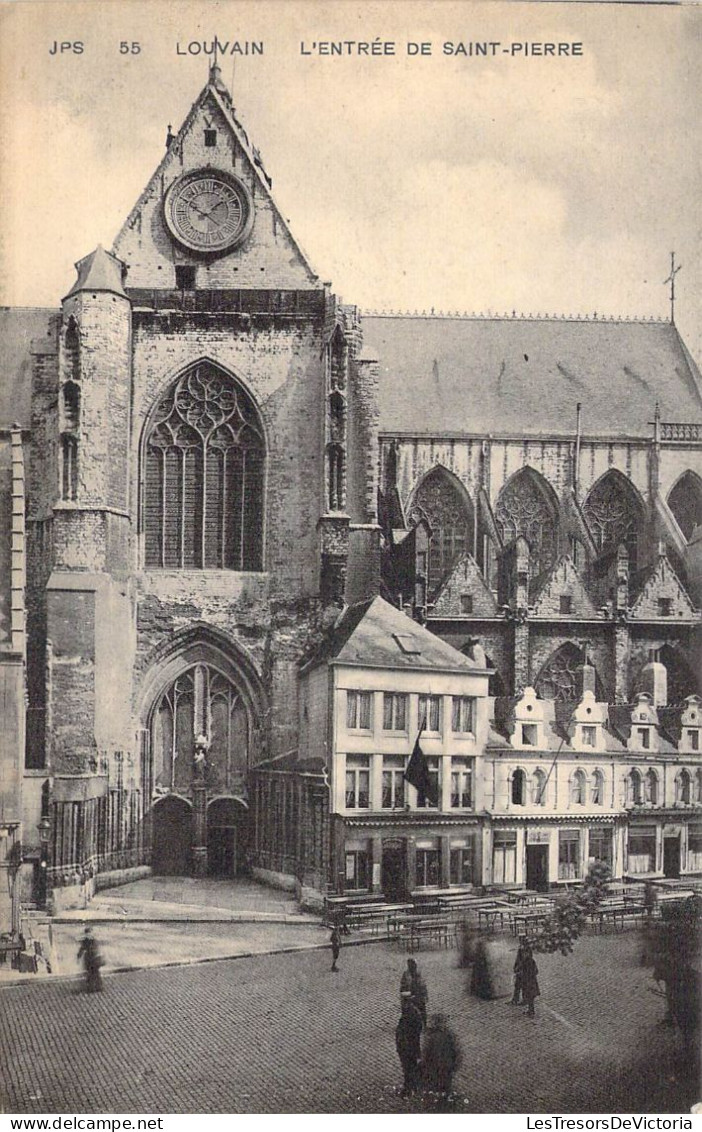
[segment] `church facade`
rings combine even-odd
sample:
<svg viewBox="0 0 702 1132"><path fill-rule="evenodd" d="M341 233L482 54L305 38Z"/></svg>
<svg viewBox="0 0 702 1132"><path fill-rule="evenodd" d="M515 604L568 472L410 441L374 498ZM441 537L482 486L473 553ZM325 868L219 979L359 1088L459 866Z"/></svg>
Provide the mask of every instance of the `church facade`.
<svg viewBox="0 0 702 1132"><path fill-rule="evenodd" d="M321 283L276 204L268 176L215 69L114 242L77 262L77 278L57 310L3 311L4 387L3 607L0 665L15 689L2 728L3 838L16 901L63 908L142 871L229 875L246 871L302 891L402 892L497 882L543 884L578 878L592 855L608 855L615 871L655 875L701 871L702 771L698 725L702 403L699 374L673 324L555 319L363 316ZM427 814L401 783L418 730L430 732L423 741L439 791L438 813ZM348 683L349 616L369 653ZM542 721L535 733L520 729L529 704ZM596 728L596 746L575 735L581 726ZM595 833L583 830L581 795Z"/></svg>

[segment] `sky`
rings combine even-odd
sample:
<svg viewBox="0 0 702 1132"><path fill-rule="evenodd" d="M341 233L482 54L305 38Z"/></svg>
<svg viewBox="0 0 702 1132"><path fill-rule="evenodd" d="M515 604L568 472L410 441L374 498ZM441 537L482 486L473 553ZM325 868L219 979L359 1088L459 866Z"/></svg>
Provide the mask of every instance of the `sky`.
<svg viewBox="0 0 702 1132"><path fill-rule="evenodd" d="M0 305L56 306L75 278L73 263L100 243L108 248L162 156L168 124L177 130L207 78L208 56L188 54L190 43L263 41L263 55L226 55L220 62L240 120L262 155L277 201L317 271L344 301L370 309L669 317L670 252L683 267L677 277L676 321L697 362L702 362L702 223L702 6L689 5L390 0L367 4L351 0L224 2L20 0L0 6L0 141L4 158L0 171L4 218L0 231ZM393 45L395 54L324 56L317 45L339 40ZM537 56L513 44L582 43L581 55ZM446 54L443 44L500 43L488 57ZM51 52L54 42L83 43L83 52ZM408 44L429 43L431 54L408 54Z"/></svg>

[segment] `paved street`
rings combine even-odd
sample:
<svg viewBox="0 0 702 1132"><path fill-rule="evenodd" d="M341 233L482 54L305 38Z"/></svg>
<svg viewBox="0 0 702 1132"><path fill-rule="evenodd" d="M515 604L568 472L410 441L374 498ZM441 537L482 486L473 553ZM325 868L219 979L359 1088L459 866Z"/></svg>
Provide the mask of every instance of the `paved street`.
<svg viewBox="0 0 702 1132"><path fill-rule="evenodd" d="M422 1111L422 1102L397 1095L401 1076L394 1046L399 979L407 958L403 952L385 943L344 948L339 974L330 973L328 951L313 951L108 975L102 995L83 995L75 981L49 981L0 989L0 1077L5 1112L145 1112L317 1113ZM620 936L580 940L572 957L539 956L541 996L534 1022L506 1001L480 1002L465 994L466 972L456 968L456 952L423 952L418 957L430 991L430 1009L447 1012L463 1046L463 1062L457 1082L468 1112L685 1112L698 1097L676 1069L677 1035L657 1025L664 1011L664 1001L652 993L651 973L637 964L637 936L632 932Z"/></svg>

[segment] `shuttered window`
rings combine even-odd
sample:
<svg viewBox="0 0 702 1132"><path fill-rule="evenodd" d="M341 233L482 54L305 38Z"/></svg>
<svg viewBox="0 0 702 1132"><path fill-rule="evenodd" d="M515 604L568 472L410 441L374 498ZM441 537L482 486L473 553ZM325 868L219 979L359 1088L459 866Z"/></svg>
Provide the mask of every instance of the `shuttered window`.
<svg viewBox="0 0 702 1132"><path fill-rule="evenodd" d="M185 372L159 403L146 444L144 495L145 555L146 568L203 568L259 571L263 566L263 483L265 450L261 425L252 399L231 377L210 363L201 363Z"/></svg>

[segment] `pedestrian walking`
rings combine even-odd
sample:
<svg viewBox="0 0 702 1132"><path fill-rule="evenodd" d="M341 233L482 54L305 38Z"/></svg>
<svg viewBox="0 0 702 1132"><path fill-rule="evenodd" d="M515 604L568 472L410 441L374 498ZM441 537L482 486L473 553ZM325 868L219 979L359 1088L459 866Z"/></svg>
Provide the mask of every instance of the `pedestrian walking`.
<svg viewBox="0 0 702 1132"><path fill-rule="evenodd" d="M530 1017L535 1017L535 998L540 995L540 991L537 978L538 974L538 968L533 956L531 949L527 944L527 946L522 965L522 997L528 1008L526 1014Z"/></svg>
<svg viewBox="0 0 702 1132"><path fill-rule="evenodd" d="M341 933L338 926L334 926L331 932L330 941L332 953L332 963L331 970L334 972L338 972L337 961L339 957L341 946Z"/></svg>
<svg viewBox="0 0 702 1132"><path fill-rule="evenodd" d="M526 934L519 937L519 944L514 966L514 986L511 1004L520 1005L522 998L522 990L523 968L525 957L529 950L528 942Z"/></svg>
<svg viewBox="0 0 702 1132"><path fill-rule="evenodd" d="M85 988L88 993L93 993L101 991L103 987L100 969L103 963L96 940L93 936L90 926L86 926L84 935L78 951L78 959L82 958L85 974Z"/></svg>
<svg viewBox="0 0 702 1132"><path fill-rule="evenodd" d="M422 1059L422 1071L423 1085L425 1089L444 1098L449 1096L453 1090L453 1077L460 1063L460 1049L457 1037L449 1027L446 1017L442 1014L434 1014L431 1019L425 1034Z"/></svg>
<svg viewBox="0 0 702 1132"><path fill-rule="evenodd" d="M419 1085L422 1021L420 1013L412 998L410 991L402 991L401 1015L396 1028L396 1046L403 1072L403 1082L402 1095L406 1096L416 1092Z"/></svg>
<svg viewBox="0 0 702 1132"><path fill-rule="evenodd" d="M402 975L400 986L401 1000L404 993L409 992L411 997L421 1016L423 1026L426 1027L427 1019L427 1009L428 993L426 985L416 962L413 958L408 958L407 966Z"/></svg>

